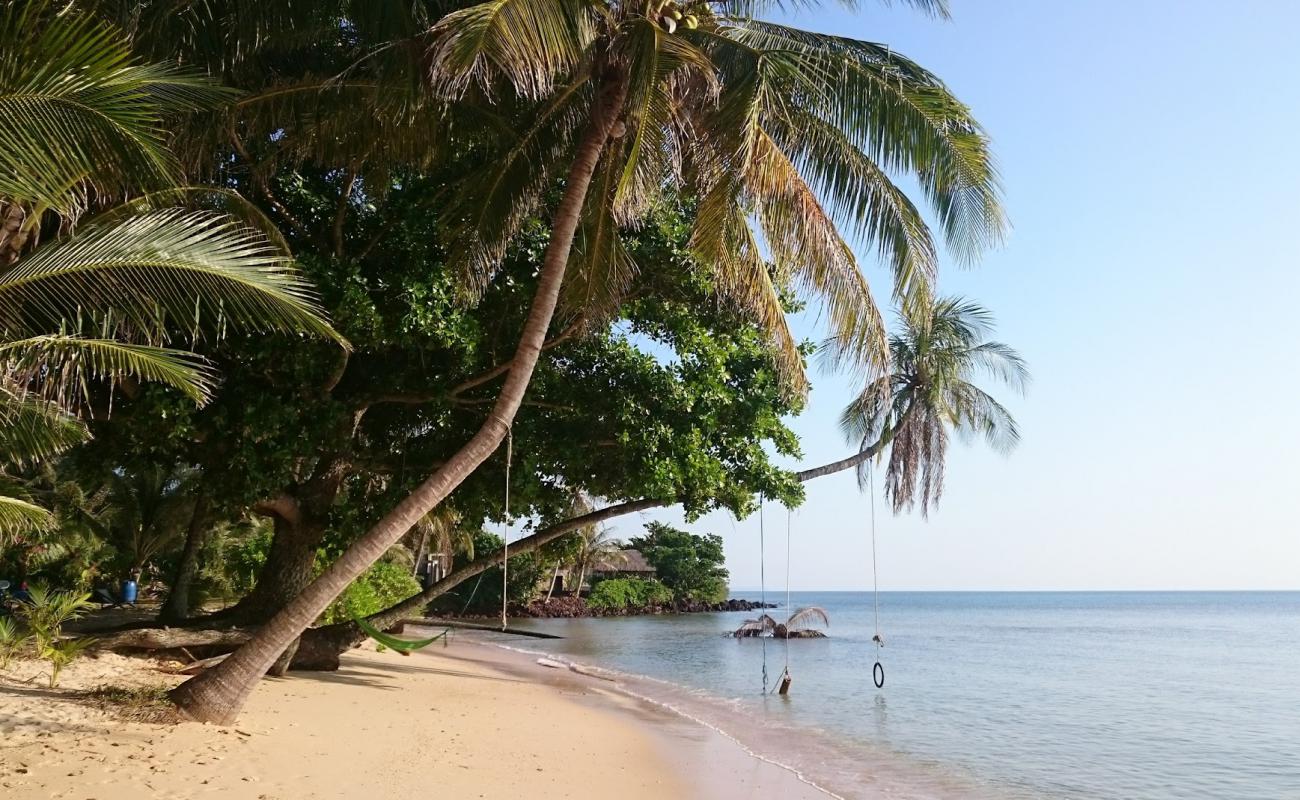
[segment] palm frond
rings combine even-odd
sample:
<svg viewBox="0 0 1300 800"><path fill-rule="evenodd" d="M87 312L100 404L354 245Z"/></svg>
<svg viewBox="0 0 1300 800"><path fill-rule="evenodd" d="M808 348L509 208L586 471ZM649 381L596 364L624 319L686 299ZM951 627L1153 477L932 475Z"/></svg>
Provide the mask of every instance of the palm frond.
<svg viewBox="0 0 1300 800"><path fill-rule="evenodd" d="M589 73L580 72L528 117L528 124L517 138L501 133L498 148L487 153L487 166L464 177L455 188L448 216L463 221L452 226L448 236L451 265L463 276L467 294L473 298L484 289L495 274L508 247L527 219L538 210L544 191L554 178L558 167L571 151L576 131L586 118L593 96Z"/></svg>
<svg viewBox="0 0 1300 800"><path fill-rule="evenodd" d="M0 544L4 543L10 536L46 529L54 522L50 513L41 507L17 498L0 495Z"/></svg>
<svg viewBox="0 0 1300 800"><path fill-rule="evenodd" d="M190 352L111 339L101 339L67 335L48 335L0 343L0 366L4 366L17 382L63 407L71 407L84 400L90 383L99 380L117 381L125 377L171 386L201 405L211 397L216 380L215 372L206 360Z"/></svg>
<svg viewBox="0 0 1300 800"><path fill-rule="evenodd" d="M722 30L726 36L761 52L777 52L795 70L808 76L795 87L802 93L811 82L819 88L814 95L803 99L806 110L842 131L850 141L882 168L913 174L940 220L949 247L959 258L968 260L1000 240L1007 224L1000 203L999 181L986 134L963 105L935 75L883 45L838 36L808 32L773 23L741 18L730 21Z"/></svg>
<svg viewBox="0 0 1300 800"><path fill-rule="evenodd" d="M158 336L168 323L193 330L219 330L228 325L247 330L305 332L346 343L329 325L312 288L282 255L261 235L218 213L169 210L138 215L115 225L89 226L76 235L43 247L0 276L0 329L11 336L44 332L68 320L113 318Z"/></svg>
<svg viewBox="0 0 1300 800"><path fill-rule="evenodd" d="M616 317L621 304L640 269L624 244L615 217L617 162L608 157L599 167L586 200L575 237L560 301L560 313L570 318L583 317L587 326L600 325Z"/></svg>
<svg viewBox="0 0 1300 800"><path fill-rule="evenodd" d="M827 612L822 608L813 606L799 609L791 614L786 624L787 630L793 631L806 629L812 622L819 622L824 626L829 627L829 618Z"/></svg>
<svg viewBox="0 0 1300 800"><path fill-rule="evenodd" d="M802 353L789 328L780 294L742 210L733 200L735 191L721 182L699 204L690 242L692 253L699 262L714 269L715 288L721 299L732 304L766 333L773 348L773 355L780 377L793 394L802 396L808 389Z"/></svg>
<svg viewBox="0 0 1300 800"><path fill-rule="evenodd" d="M442 18L432 29L433 44L429 52L430 75L436 92L457 99L473 84L492 94L496 80L503 80L520 96L539 100L550 93L558 77L571 73L584 58L588 45L595 39L595 3L590 0L491 0L454 12Z"/></svg>
<svg viewBox="0 0 1300 800"><path fill-rule="evenodd" d="M679 85L696 80L703 84L705 97L716 96L719 89L713 64L707 54L682 37L671 35L646 18L637 17L625 23L622 43L627 49L626 59L630 64L626 117L631 121L623 170L615 192L614 208L616 217L623 225L635 222L661 197L665 182L679 169L681 158L676 152L673 131L681 127L683 110L676 95Z"/></svg>
<svg viewBox="0 0 1300 800"><path fill-rule="evenodd" d="M0 152L0 195L74 217L85 207L87 187L102 195L118 195L138 187L171 183L178 174L176 162L166 148L166 115L212 105L233 95L204 77L162 65L135 63L123 33L79 10L45 0L6 4L0 8L0 40L6 44L0 55L0 135L7 144Z"/></svg>
<svg viewBox="0 0 1300 800"><path fill-rule="evenodd" d="M7 383L0 384L0 465L25 465L57 454L85 441L89 432L81 421L67 413L57 404L31 393L13 390ZM0 365L5 361L0 354Z"/></svg>

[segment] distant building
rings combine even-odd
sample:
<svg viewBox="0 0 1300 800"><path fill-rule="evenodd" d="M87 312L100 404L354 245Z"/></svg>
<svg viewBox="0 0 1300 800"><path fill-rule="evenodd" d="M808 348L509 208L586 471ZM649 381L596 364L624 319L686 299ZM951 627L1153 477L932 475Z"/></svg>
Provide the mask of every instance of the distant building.
<svg viewBox="0 0 1300 800"><path fill-rule="evenodd" d="M589 574L593 580L626 577L653 578L656 574L655 568L651 566L640 551L635 549L623 549L609 554L596 562L590 567Z"/></svg>
<svg viewBox="0 0 1300 800"><path fill-rule="evenodd" d="M555 575L552 593L581 593L587 586L600 580L634 577L650 579L656 577L656 570L649 563L641 552L635 549L625 549L609 553L591 565L582 581L584 586L580 587L572 585L578 578L574 571L567 568L559 570Z"/></svg>

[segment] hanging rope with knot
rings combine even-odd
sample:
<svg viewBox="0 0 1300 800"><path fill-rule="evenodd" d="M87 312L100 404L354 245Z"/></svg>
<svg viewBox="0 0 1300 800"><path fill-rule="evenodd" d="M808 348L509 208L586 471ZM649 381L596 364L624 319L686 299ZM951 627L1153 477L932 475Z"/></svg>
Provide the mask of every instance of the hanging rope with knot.
<svg viewBox="0 0 1300 800"><path fill-rule="evenodd" d="M504 632L508 626L508 572L510 517L510 478L511 474L513 441L512 436L512 427L508 427L506 438L507 445L506 452L504 501L503 518L502 607L501 612L501 627Z"/></svg>

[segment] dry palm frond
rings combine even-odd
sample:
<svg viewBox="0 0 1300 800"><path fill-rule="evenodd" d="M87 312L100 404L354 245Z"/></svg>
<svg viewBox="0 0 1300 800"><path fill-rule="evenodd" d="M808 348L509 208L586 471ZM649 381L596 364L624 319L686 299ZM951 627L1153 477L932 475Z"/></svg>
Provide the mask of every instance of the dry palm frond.
<svg viewBox="0 0 1300 800"><path fill-rule="evenodd" d="M826 611L819 607L804 607L791 614L785 626L790 631L797 631L806 629L811 623L818 622L823 626L829 627L829 618Z"/></svg>

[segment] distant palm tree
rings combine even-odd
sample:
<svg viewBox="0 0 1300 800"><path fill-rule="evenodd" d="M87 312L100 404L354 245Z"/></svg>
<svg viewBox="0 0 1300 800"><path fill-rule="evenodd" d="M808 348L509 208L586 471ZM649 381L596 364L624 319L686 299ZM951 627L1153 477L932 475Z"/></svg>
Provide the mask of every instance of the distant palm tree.
<svg viewBox="0 0 1300 800"><path fill-rule="evenodd" d="M587 576L594 566L602 563L619 564L626 562L627 558L622 551L626 546L624 542L613 537L613 529L602 525L589 525L582 528L573 534L579 540L569 565L571 574L576 571L576 580L572 585L574 596L580 595Z"/></svg>
<svg viewBox="0 0 1300 800"><path fill-rule="evenodd" d="M134 59L125 35L74 4L46 0L0 1L0 192L0 469L44 458L84 439L87 431L74 415L92 380L158 382L173 386L201 404L210 397L215 377L208 363L192 353L165 346L170 337L224 329L305 331L339 339L327 323L311 289L268 235L215 211L168 207L202 198L262 222L260 215L234 193L183 187L180 166L167 145L169 119L229 100L232 94L197 74ZM45 509L19 497L0 495L0 537L51 524Z"/></svg>
<svg viewBox="0 0 1300 800"><path fill-rule="evenodd" d="M866 481L871 459L889 448L884 489L896 512L919 504L923 514L941 498L949 429L963 436L983 436L996 450L1007 451L1019 442L1019 428L1009 411L974 382L981 377L991 378L1022 392L1030 377L1023 358L1007 344L985 339L993 328L992 315L982 306L958 297L947 297L902 315L902 330L890 338L891 373L870 382L842 414L841 425L848 439L861 443L858 455L799 473L800 481L856 466L860 481Z"/></svg>

